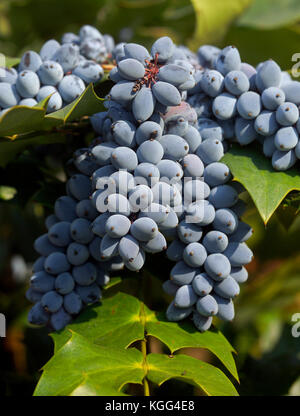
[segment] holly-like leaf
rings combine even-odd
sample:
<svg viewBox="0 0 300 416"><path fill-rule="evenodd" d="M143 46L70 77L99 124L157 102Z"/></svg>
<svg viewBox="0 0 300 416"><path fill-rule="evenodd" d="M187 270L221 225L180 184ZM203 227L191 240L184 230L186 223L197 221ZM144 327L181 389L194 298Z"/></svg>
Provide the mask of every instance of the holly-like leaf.
<svg viewBox="0 0 300 416"><path fill-rule="evenodd" d="M143 361L143 356L140 351L133 349L116 349L111 346L100 346L95 344L87 338L76 333L70 332L71 336L67 343L61 348L43 368L44 373L37 386L34 394L37 396L51 396L82 395L86 396L95 395L101 396L122 395L122 387L129 383L141 383L144 376Z"/></svg>
<svg viewBox="0 0 300 416"><path fill-rule="evenodd" d="M148 315L146 326L147 333L157 338L165 344L170 350L173 353L183 348L204 348L210 351L221 361L234 377L238 380L238 375L235 363L232 354L235 351L220 331L212 330L202 333L196 330L193 324L189 322L177 323L172 323L167 321L163 314L156 314L152 313Z"/></svg>
<svg viewBox="0 0 300 416"><path fill-rule="evenodd" d="M126 348L134 342L144 338L144 325L140 317L141 309L141 302L136 298L119 292L117 295L105 300L102 305L87 308L69 327L73 332L85 337L95 344L106 346L113 346L117 348ZM70 337L70 333L67 329L61 332L53 334L56 350L66 343Z"/></svg>
<svg viewBox="0 0 300 416"><path fill-rule="evenodd" d="M291 191L300 191L300 176L296 169L291 169L285 172L277 172L273 169L269 160L262 154L261 150L254 147L245 147L233 146L223 158L222 161L228 165L233 175L234 179L242 184L246 188L258 210L261 217L266 225L271 217L284 199Z"/></svg>
<svg viewBox="0 0 300 416"><path fill-rule="evenodd" d="M197 387L200 387L204 394L211 396L237 396L238 394L236 390L232 384L222 371L212 365L184 354L180 354L173 356L169 356L161 354L148 354L147 359L148 370L147 377L148 379L159 386L168 380L174 378L184 381Z"/></svg>
<svg viewBox="0 0 300 416"><path fill-rule="evenodd" d="M0 117L0 136L10 136L11 141L17 139L16 135L31 132L35 130L40 130L40 127L45 117L47 105L50 97L48 97L40 102L37 106L33 107L23 106L18 106L12 107Z"/></svg>
<svg viewBox="0 0 300 416"><path fill-rule="evenodd" d="M82 395L87 396L96 395L100 396L123 395L123 388L129 383L141 384L144 377L160 386L166 381L173 378L180 379L201 388L205 395L232 396L238 395L236 390L228 378L217 368L212 365L188 356L181 354L172 357L161 354L150 354L145 358L141 352L134 348L124 349L117 349L111 346L96 345L86 338L71 331L71 335L68 341L43 368L43 374L35 390L34 396L63 396L70 395L77 396Z"/></svg>
<svg viewBox="0 0 300 416"><path fill-rule="evenodd" d="M45 118L43 127L45 128L56 127L66 123L67 122L71 122L84 116L89 116L101 111L105 110L103 105L104 99L98 97L95 93L94 89L93 84L89 84L85 91L74 101L63 108L55 112L48 114Z"/></svg>
<svg viewBox="0 0 300 416"><path fill-rule="evenodd" d="M14 140L18 140L18 135L22 135L37 131L39 132L49 130L80 118L84 116L88 116L103 110L103 100L96 95L92 84L90 84L78 98L63 108L55 112L46 115L47 104L50 97L48 97L36 106L35 107L17 106L10 108L0 119L0 136L8 136Z"/></svg>
<svg viewBox="0 0 300 416"><path fill-rule="evenodd" d="M102 371L108 364L101 365L101 361L106 359L119 365L125 355L115 357L116 351L132 351L132 345L150 335L160 339L174 353L185 347L206 348L215 354L229 371L238 379L232 355L233 349L221 333L210 331L205 334L200 333L190 324L180 326L174 323L167 323L162 317L162 321L138 299L132 296L119 292L115 296L105 299L102 305L89 306L75 321L62 331L51 334L55 344L55 355L43 369L43 373L35 393L36 395L73 394L83 393L104 395L110 392L116 394L126 382L139 382L149 375L149 379L160 384L170 378L183 377L187 382L197 385L207 394L229 395L236 394L234 387L226 376L218 368L195 359L182 358L180 353L167 375L163 365L167 360L149 356L149 364L145 356L142 367L139 354L129 360L131 364L122 366L121 383L116 386L115 375L111 376L112 367L107 368L114 384L98 382L98 377L104 378ZM60 374L60 370L69 372L65 383L59 379L57 387L55 383L56 378L63 378ZM132 360L136 360L134 367L145 372L141 376L141 372L135 373L132 368ZM132 381L131 375L135 375L139 380ZM160 360L162 365L161 370L158 369ZM94 378L88 373L93 370ZM115 372L119 371L116 364ZM94 370L92 364L93 360L95 364ZM214 388L212 380L216 381Z"/></svg>
<svg viewBox="0 0 300 416"><path fill-rule="evenodd" d="M289 25L297 22L300 17L300 4L298 0L254 0L254 1L247 11L239 18L238 23L239 25L253 27L261 29L271 29Z"/></svg>
<svg viewBox="0 0 300 416"><path fill-rule="evenodd" d="M215 0L211 2L206 0L192 0L192 4L194 8L196 16L196 30L190 46L196 49L203 44L208 43L213 43L222 39L228 28L231 23L251 4L252 0Z"/></svg>
<svg viewBox="0 0 300 416"><path fill-rule="evenodd" d="M111 345L121 348L126 348L133 343L144 338L144 332L161 340L170 350L173 353L183 348L205 348L212 352L219 359L235 378L238 378L236 367L232 354L234 351L232 347L220 331L208 331L204 333L197 331L193 325L189 323L180 324L168 322L162 314L157 315L151 311L138 299L132 296L122 293L118 294L105 300L101 306L88 308L70 327L72 331L86 337L93 342L99 345ZM53 335L57 350L70 338L70 332L66 330L61 333Z"/></svg>

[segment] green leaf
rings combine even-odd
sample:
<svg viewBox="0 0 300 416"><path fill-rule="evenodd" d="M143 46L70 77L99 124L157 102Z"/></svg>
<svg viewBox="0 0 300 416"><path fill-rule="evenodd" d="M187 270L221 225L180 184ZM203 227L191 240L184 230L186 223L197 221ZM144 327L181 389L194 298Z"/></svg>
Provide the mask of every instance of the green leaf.
<svg viewBox="0 0 300 416"><path fill-rule="evenodd" d="M14 66L18 65L21 59L19 58L17 58L5 56L5 66L8 68L14 67Z"/></svg>
<svg viewBox="0 0 300 416"><path fill-rule="evenodd" d="M32 137L28 137L20 138L15 140L3 139L0 138L0 166L4 167L16 157L16 155L20 153L30 146L34 146L55 143L63 143L66 141L66 137L60 134L56 133L48 134L50 133L44 133L43 135L39 135Z"/></svg>
<svg viewBox="0 0 300 416"><path fill-rule="evenodd" d="M213 396L237 396L238 394L236 390L232 384L222 371L212 365L186 355L180 354L171 357L166 355L158 354L148 354L147 359L148 369L147 378L154 383L160 385L172 378L178 379L201 388L206 395Z"/></svg>
<svg viewBox="0 0 300 416"><path fill-rule="evenodd" d="M112 277L109 282L103 289L106 291L114 287L122 282L122 278L120 277Z"/></svg>
<svg viewBox="0 0 300 416"><path fill-rule="evenodd" d="M124 386L129 383L141 383L144 376L143 359L141 352L135 349L114 349L111 345L106 347L93 344L89 339L78 334L72 332L69 340L53 357L43 368L44 372L36 388L34 395L39 396L92 395L104 396L119 395L123 395L121 391Z"/></svg>
<svg viewBox="0 0 300 416"><path fill-rule="evenodd" d="M119 292L117 295L105 300L102 305L94 307L90 307L77 318L69 327L74 332L89 339L90 341L99 345L107 346L112 345L117 348L126 348L134 342L144 338L144 326L140 318L141 308L141 302L136 298ZM61 332L53 334L56 350L66 343L70 337L70 333L67 329Z"/></svg>
<svg viewBox="0 0 300 416"><path fill-rule="evenodd" d="M278 172L274 171L268 159L264 156L260 150L254 147L245 147L233 146L227 154L223 157L222 161L228 165L233 175L234 180L238 181L246 188L254 202L263 221L266 225L271 217L284 199L289 193L295 190L300 191L300 175L296 170L292 169L286 172Z"/></svg>
<svg viewBox="0 0 300 416"><path fill-rule="evenodd" d="M122 293L118 294L105 300L101 306L88 308L70 327L72 331L86 337L93 342L99 345L113 345L120 348L126 348L134 342L143 339L145 332L159 339L169 348L172 353L183 348L205 348L212 352L224 365L237 380L238 378L235 362L232 355L233 349L221 332L217 331L208 331L204 333L197 331L193 325L188 323L180 324L167 322L163 314L158 314L157 316L135 297ZM57 349L61 347L69 338L69 332L65 330L61 333L53 335ZM100 327L102 330L95 330Z"/></svg>
<svg viewBox="0 0 300 416"><path fill-rule="evenodd" d="M17 106L13 107L3 114L0 120L0 136L13 136L14 140L18 140L15 135L27 134L34 131L45 131L65 124L85 116L89 116L104 109L103 104L103 100L96 95L92 84L90 84L81 95L81 96L60 110L46 115L46 111L47 103L50 97L48 97L36 106L35 107Z"/></svg>
<svg viewBox="0 0 300 416"><path fill-rule="evenodd" d="M93 84L89 84L85 91L77 99L60 110L47 115L45 118L45 123L44 127L49 128L49 127L58 126L78 119L83 116L89 116L101 111L104 111L104 107L103 105L104 99L98 97L95 93L94 89Z"/></svg>
<svg viewBox="0 0 300 416"><path fill-rule="evenodd" d="M40 103L37 107L20 106L16 106L11 108L5 113L0 117L0 136L14 136L20 134L27 133L35 130L39 130L42 123L45 117L47 104L50 98L48 97Z"/></svg>
<svg viewBox="0 0 300 416"><path fill-rule="evenodd" d="M7 201L13 199L16 194L17 194L17 190L15 188L8 186L0 186L0 199Z"/></svg>
<svg viewBox="0 0 300 416"><path fill-rule="evenodd" d="M230 396L238 394L229 379L217 368L197 359L181 354L171 357L161 354L149 354L145 361L141 352L134 348L126 349L119 349L109 346L105 347L94 344L85 337L72 332L69 340L43 368L43 374L34 392L35 396L96 395L100 396L123 395L122 389L129 383L140 384L145 376L154 383L160 385L172 378L180 379L201 388L206 395Z"/></svg>
<svg viewBox="0 0 300 416"><path fill-rule="evenodd" d="M228 28L233 21L251 4L252 0L225 0L227 1L219 0L210 1L204 0L191 0L192 4L194 8L196 16L196 30L190 46L196 49L202 44L209 43L213 43L222 39Z"/></svg>
<svg viewBox="0 0 300 416"><path fill-rule="evenodd" d="M103 305L89 307L77 320L62 331L52 334L55 344L55 354L44 367L42 376L36 388L35 395L118 395L123 393L122 388L129 383L141 383L144 377L159 385L171 378L179 378L201 388L206 395L237 395L236 390L224 373L216 367L191 357L179 353L171 360L166 356L158 354L151 354L147 356L145 351L141 352L131 347L136 341L141 340L150 335L156 336L155 330L151 331L151 325L160 326L167 333L164 337L160 332L157 337L169 345L167 338L171 337L171 345L178 336L174 350L178 350L184 347L201 347L216 351L223 364L230 370L230 359L223 353L208 343L218 344L231 353L232 348L220 333L213 334L211 338L199 333L194 336L189 333L195 333L196 329L189 326L180 328L175 324L166 324L156 318L154 312L150 311L138 298L122 293L118 294L105 300ZM202 337L206 337L206 341L200 342ZM188 331L184 339L184 331Z"/></svg>
<svg viewBox="0 0 300 416"><path fill-rule="evenodd" d="M192 323L188 322L180 323L171 323L166 320L163 314L156 314L152 313L148 315L146 326L147 334L154 336L167 345L171 352L173 353L183 348L205 348L212 352L224 365L238 381L238 375L235 363L232 354L235 351L220 331L212 330L202 333L196 330Z"/></svg>
<svg viewBox="0 0 300 416"><path fill-rule="evenodd" d="M238 25L258 28L263 29L271 29L289 25L298 21L300 17L300 4L298 0L254 0L253 4L249 8L240 18L238 21Z"/></svg>

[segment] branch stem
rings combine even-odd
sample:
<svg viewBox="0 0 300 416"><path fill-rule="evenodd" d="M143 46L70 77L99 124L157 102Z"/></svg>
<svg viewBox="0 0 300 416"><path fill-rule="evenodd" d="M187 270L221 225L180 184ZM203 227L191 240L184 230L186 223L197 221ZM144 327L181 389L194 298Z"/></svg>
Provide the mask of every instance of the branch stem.
<svg viewBox="0 0 300 416"><path fill-rule="evenodd" d="M143 364L144 368L146 368L147 350L147 342L146 338L141 341L141 351L143 355ZM144 396L150 396L150 390L148 381L145 374L144 380L143 378Z"/></svg>

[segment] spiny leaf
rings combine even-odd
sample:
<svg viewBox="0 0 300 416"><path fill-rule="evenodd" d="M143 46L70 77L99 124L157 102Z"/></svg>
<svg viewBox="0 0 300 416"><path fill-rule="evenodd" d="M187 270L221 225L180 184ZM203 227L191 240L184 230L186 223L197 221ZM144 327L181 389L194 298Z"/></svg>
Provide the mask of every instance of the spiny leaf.
<svg viewBox="0 0 300 416"><path fill-rule="evenodd" d="M87 338L75 333L71 333L71 337L67 343L61 348L43 368L44 372L36 388L34 396L96 395L100 396L123 395L122 390L123 386L129 383L141 383L144 376L143 359L141 352L135 349L115 349L110 346L107 347L96 345Z"/></svg>
<svg viewBox="0 0 300 416"><path fill-rule="evenodd" d="M168 357L158 354L151 354L147 357L134 348L126 348L138 340L143 340L145 336L150 335L149 324L160 324L153 312L136 298L122 293L118 294L106 300L102 306L89 307L77 320L62 331L52 335L55 343L55 354L43 368L43 372L34 395L118 395L123 394L123 387L129 383L141 383L145 376L158 385L171 378L179 378L201 388L206 395L237 395L236 390L228 378L217 368L201 361L181 354L177 355L170 365ZM178 340L177 345L178 349L186 346L203 347L214 350L208 343L208 339L204 342L193 342L187 332L187 340L182 343ZM178 330L178 325L169 323L168 329L166 336L176 340ZM223 347L231 352L232 349L225 339ZM212 344L221 335L216 334L211 339ZM184 329L180 328L179 338L183 338ZM188 328L189 332L196 332L196 329ZM198 333L199 340L204 334ZM229 368L225 359L223 364ZM165 340L160 333L159 338Z"/></svg>
<svg viewBox="0 0 300 416"><path fill-rule="evenodd" d="M104 99L98 97L95 93L94 89L93 84L89 84L85 91L74 101L63 108L55 112L48 114L45 118L45 127L47 128L60 125L69 122L73 121L83 116L88 116L101 111L105 109L103 105Z"/></svg>
<svg viewBox="0 0 300 416"><path fill-rule="evenodd" d="M74 332L86 337L92 342L98 345L108 346L111 345L120 348L126 348L135 342L144 338L144 334L151 335L161 340L173 352L186 347L205 348L212 352L219 359L235 378L238 378L236 367L232 354L234 350L224 336L219 331L209 331L203 334L197 331L193 325L188 323L182 324L170 323L161 315L157 316L135 297L122 293L118 294L105 300L101 306L96 306L88 308L69 327ZM70 338L70 334L68 330L63 331L52 335L55 342L55 351L61 348Z"/></svg>
<svg viewBox="0 0 300 416"><path fill-rule="evenodd" d="M47 104L50 96L34 107L20 106L11 107L0 119L0 136L9 136L14 139L19 139L14 135L20 135L35 131L43 131L50 130L51 128L60 126L80 118L83 116L88 116L103 110L103 100L96 95L92 84L90 84L81 95L81 96L60 110L46 115Z"/></svg>
<svg viewBox="0 0 300 416"><path fill-rule="evenodd" d="M172 353L183 348L203 348L207 349L217 356L219 359L236 379L238 380L238 375L235 363L232 354L235 351L220 331L212 330L202 333L196 330L192 323L188 322L178 323L172 323L167 321L163 314L156 314L152 313L148 314L146 326L147 334L154 336L167 345Z"/></svg>
<svg viewBox="0 0 300 416"><path fill-rule="evenodd" d="M41 129L41 125L44 119L46 112L47 105L50 97L48 97L40 102L38 106L34 107L22 106L16 106L11 108L0 117L0 136L12 136L10 137L13 141L15 139L15 135L26 133Z"/></svg>
<svg viewBox="0 0 300 416"><path fill-rule="evenodd" d="M148 354L147 359L148 369L147 378L154 383L160 385L170 379L175 378L186 382L200 388L206 395L213 396L238 396L238 393L232 384L222 371L212 365L186 355L180 354L171 357L163 354Z"/></svg>
<svg viewBox="0 0 300 416"><path fill-rule="evenodd" d="M90 307L85 311L69 326L73 332L77 333L87 338L92 342L101 345L107 346L112 345L118 348L126 348L134 342L143 339L144 335L144 327L140 318L141 305L140 301L132 296L126 295L122 293L118 293L117 295L107 299L99 306ZM69 331L65 330L61 332L53 334L56 350L66 343L70 336Z"/></svg>
<svg viewBox="0 0 300 416"><path fill-rule="evenodd" d="M236 181L238 181L246 188L266 225L280 204L289 193L295 190L300 191L300 176L296 169L292 169L285 172L278 172L274 171L269 160L262 154L261 150L254 147L245 147L233 146L223 158L222 161L228 165Z"/></svg>

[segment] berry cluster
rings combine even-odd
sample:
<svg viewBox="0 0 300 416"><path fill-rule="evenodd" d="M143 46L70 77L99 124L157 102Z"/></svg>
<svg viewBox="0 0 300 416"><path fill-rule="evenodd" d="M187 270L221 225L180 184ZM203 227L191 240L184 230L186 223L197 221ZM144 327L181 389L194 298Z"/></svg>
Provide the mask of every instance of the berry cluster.
<svg viewBox="0 0 300 416"><path fill-rule="evenodd" d="M35 241L34 248L40 256L34 264L33 269L34 273L30 280L30 287L26 294L27 299L35 304L29 312L29 322L38 325L49 325L52 329L59 330L71 322L72 318L80 313L84 305L96 302L101 299L101 287L109 282L109 271L114 268L112 263L99 263L99 249L100 239L91 232L90 224L98 215L89 198L91 193L91 186L90 175L99 167L94 161L89 164L85 155L90 153L90 149L81 149L75 153L73 158L68 165L68 169L72 174L66 185L67 195L58 198L55 204L54 214L46 218L45 224L48 231Z"/></svg>
<svg viewBox="0 0 300 416"><path fill-rule="evenodd" d="M209 328L215 315L227 320L233 319L234 313L232 299L239 294L239 284L247 280L245 265L251 261L252 253L245 243L252 233L251 227L239 220L245 207L239 196L240 189L232 183L229 168L221 162L226 146L223 135L217 135L224 129L200 128L202 118L198 119L196 111L184 99L199 95L197 77L204 74L194 55L184 48L175 46L170 38L164 37L154 42L150 54L143 46L135 44L118 44L111 53L118 65L110 72L110 77L115 83L105 101L106 111L91 117L92 126L98 135L89 148L79 149L68 166L70 178L67 184L67 195L58 199L55 205L55 215L47 218L48 233L38 239L34 246L41 256L35 265L28 298L37 302L30 313L29 321L39 324L51 323L54 329L61 328L80 312L82 304L97 301L101 295L99 288L107 282L109 272L127 267L131 271L140 271L145 263L146 253L153 254L166 250L168 259L177 263L171 272L171 280L164 283L164 290L175 297L167 312L167 318L178 322L193 313L193 320L197 329L203 332ZM88 299L81 297L87 292L92 294Z"/></svg>
<svg viewBox="0 0 300 416"><path fill-rule="evenodd" d="M152 46L150 55L147 49L140 45L132 43L117 45L113 52L117 65L110 73L110 78L117 84L110 90L110 99L126 108L129 108L135 120L140 123L150 119L154 112L158 112L162 113L166 112L168 107L178 106L181 102L184 92L194 87L195 81L193 76L194 70L187 60L178 59L177 54L177 48L169 37L161 37Z"/></svg>
<svg viewBox="0 0 300 416"><path fill-rule="evenodd" d="M85 24L80 30L78 35L71 33L66 33L62 36L61 44L53 39L47 41L42 47L39 53L32 51L25 52L17 69L13 68L0 68L0 116L13 106L20 105L33 107L42 100L51 95L47 109L48 114L58 110L79 97L85 89L87 84L97 82L103 77L104 73L101 63L109 57L114 47L114 42L112 37L108 35L103 35L94 27Z"/></svg>
<svg viewBox="0 0 300 416"><path fill-rule="evenodd" d="M287 170L295 165L300 156L300 143L299 139L300 127L299 111L300 99L300 82L292 81L288 72L283 72L275 61L268 60L259 64L256 68L241 61L239 52L233 45L221 50L212 46L206 45L199 48L198 53L198 61L201 67L196 69L196 85L190 92L187 100L196 111L199 118L199 130L203 139L213 136L220 139L224 138L236 142L244 146L256 141L262 144L264 156L272 159L272 165L275 170L282 171Z"/></svg>

